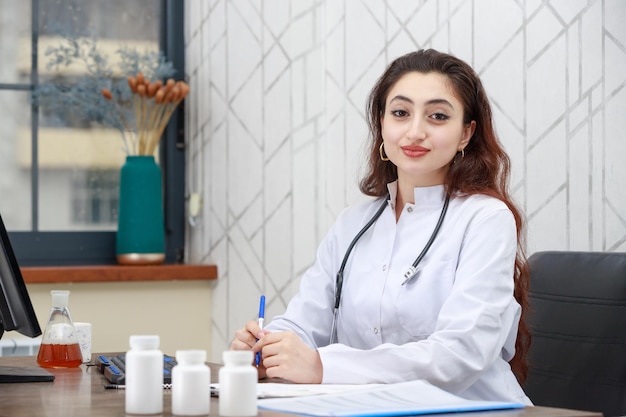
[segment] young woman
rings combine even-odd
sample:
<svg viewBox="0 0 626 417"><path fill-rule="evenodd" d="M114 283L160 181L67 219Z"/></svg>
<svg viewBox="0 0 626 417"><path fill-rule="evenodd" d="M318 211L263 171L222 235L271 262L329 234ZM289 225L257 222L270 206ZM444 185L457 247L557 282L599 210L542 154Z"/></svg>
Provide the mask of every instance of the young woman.
<svg viewBox="0 0 626 417"><path fill-rule="evenodd" d="M400 57L390 64L371 92L368 104L368 123L372 134L368 173L361 183L362 193L379 198L345 209L320 245L314 265L303 276L300 289L283 315L277 316L262 331L253 320L237 332L231 348L261 351L260 376L277 377L300 383L391 383L421 378L454 394L470 399L515 401L530 404L518 381L525 377L525 357L530 337L521 317L527 302L528 273L522 246L522 218L508 193L509 160L494 131L490 106L481 81L469 65L450 55L431 50L422 50Z"/></svg>

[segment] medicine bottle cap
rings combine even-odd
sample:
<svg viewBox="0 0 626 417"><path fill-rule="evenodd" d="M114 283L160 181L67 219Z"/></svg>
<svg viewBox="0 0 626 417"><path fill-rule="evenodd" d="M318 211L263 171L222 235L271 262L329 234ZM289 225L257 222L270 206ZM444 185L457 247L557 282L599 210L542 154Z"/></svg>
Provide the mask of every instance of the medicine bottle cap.
<svg viewBox="0 0 626 417"><path fill-rule="evenodd" d="M225 365L251 365L253 358L253 354L251 350L228 350L223 352L223 360Z"/></svg>
<svg viewBox="0 0 626 417"><path fill-rule="evenodd" d="M132 335L129 340L129 344L132 350L133 349L145 350L150 349L158 349L160 342L160 337L157 335Z"/></svg>
<svg viewBox="0 0 626 417"><path fill-rule="evenodd" d="M55 308L60 308L68 306L70 291L66 290L53 290L51 291L52 299L52 306Z"/></svg>
<svg viewBox="0 0 626 417"><path fill-rule="evenodd" d="M176 360L178 364L205 364L207 355L205 350L176 350Z"/></svg>

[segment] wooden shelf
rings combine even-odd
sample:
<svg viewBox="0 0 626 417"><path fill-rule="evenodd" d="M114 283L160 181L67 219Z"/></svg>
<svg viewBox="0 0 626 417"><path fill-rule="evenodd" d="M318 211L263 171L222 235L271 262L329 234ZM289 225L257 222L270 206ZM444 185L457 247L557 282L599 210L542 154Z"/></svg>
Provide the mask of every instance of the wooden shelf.
<svg viewBox="0 0 626 417"><path fill-rule="evenodd" d="M20 268L26 284L55 283L115 282L126 281L163 281L186 280L214 280L218 277L216 265L163 264L159 265L128 266L120 265L84 266L40 267L26 267Z"/></svg>

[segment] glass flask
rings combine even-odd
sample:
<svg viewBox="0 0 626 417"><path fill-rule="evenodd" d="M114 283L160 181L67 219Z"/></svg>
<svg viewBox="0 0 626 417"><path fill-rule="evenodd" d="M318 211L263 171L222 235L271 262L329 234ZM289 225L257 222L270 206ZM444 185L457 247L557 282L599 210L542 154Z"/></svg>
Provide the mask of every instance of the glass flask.
<svg viewBox="0 0 626 417"><path fill-rule="evenodd" d="M51 290L52 300L52 307L49 318L44 331L39 351L37 357L37 362L41 367L48 368L71 368L78 367L82 362L82 355L69 310L68 305L70 291L62 290Z"/></svg>

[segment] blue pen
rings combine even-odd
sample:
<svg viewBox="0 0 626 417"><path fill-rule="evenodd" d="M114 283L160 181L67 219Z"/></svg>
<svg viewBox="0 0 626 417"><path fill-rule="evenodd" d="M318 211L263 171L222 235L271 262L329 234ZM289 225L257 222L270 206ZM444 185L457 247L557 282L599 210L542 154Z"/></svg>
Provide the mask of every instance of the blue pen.
<svg viewBox="0 0 626 417"><path fill-rule="evenodd" d="M265 296L261 294L260 301L258 317L258 325L261 330L263 329L264 322L265 308ZM261 358L261 353L260 351L256 353L256 357L255 360L256 366L259 366Z"/></svg>

